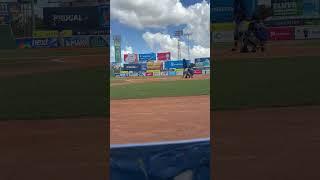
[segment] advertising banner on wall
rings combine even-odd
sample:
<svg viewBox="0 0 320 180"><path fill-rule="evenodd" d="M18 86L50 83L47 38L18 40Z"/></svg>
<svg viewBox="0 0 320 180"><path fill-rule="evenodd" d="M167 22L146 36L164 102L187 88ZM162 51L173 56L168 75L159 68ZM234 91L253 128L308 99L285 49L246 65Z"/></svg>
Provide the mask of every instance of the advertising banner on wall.
<svg viewBox="0 0 320 180"><path fill-rule="evenodd" d="M18 48L23 48L21 49L26 48L32 48L32 38L22 38L20 39L16 39L16 43Z"/></svg>
<svg viewBox="0 0 320 180"><path fill-rule="evenodd" d="M210 66L210 57L205 57L207 58L197 58L195 59L195 63L196 67L201 68L209 68Z"/></svg>
<svg viewBox="0 0 320 180"><path fill-rule="evenodd" d="M89 35L89 40L91 48L92 47L107 47L109 43L109 40L107 35L91 35L90 37Z"/></svg>
<svg viewBox="0 0 320 180"><path fill-rule="evenodd" d="M88 36L72 36L74 37L70 37L64 38L65 46L66 47L72 47L85 48L90 47L89 38Z"/></svg>
<svg viewBox="0 0 320 180"><path fill-rule="evenodd" d="M114 73L120 73L121 67L121 65L120 64L115 62L111 62L111 69L112 69Z"/></svg>
<svg viewBox="0 0 320 180"><path fill-rule="evenodd" d="M174 61L168 61L164 62L164 68L167 69L174 69L172 68L177 69L182 69L183 67L183 61L181 60L178 60ZM190 60L186 60L188 65L189 63L190 65Z"/></svg>
<svg viewBox="0 0 320 180"><path fill-rule="evenodd" d="M161 53L157 53L157 60L159 60L164 61L172 59L171 58L171 53L169 52L163 52Z"/></svg>
<svg viewBox="0 0 320 180"><path fill-rule="evenodd" d="M141 67L141 71L147 71L147 63L140 63Z"/></svg>
<svg viewBox="0 0 320 180"><path fill-rule="evenodd" d="M150 70L161 70L162 68L162 62L147 62L147 69Z"/></svg>
<svg viewBox="0 0 320 180"><path fill-rule="evenodd" d="M124 61L127 63L137 63L138 61L138 55L136 54L124 54Z"/></svg>
<svg viewBox="0 0 320 180"><path fill-rule="evenodd" d="M234 31L215 31L217 32L213 32L213 36L212 39L214 43L229 42L233 42L234 38Z"/></svg>
<svg viewBox="0 0 320 180"><path fill-rule="evenodd" d="M318 0L303 0L304 4L303 3L304 10L303 15L305 16L312 17L316 17L318 16L319 18L319 14L320 12L319 10L320 6L319 8L320 1Z"/></svg>
<svg viewBox="0 0 320 180"><path fill-rule="evenodd" d="M90 7L49 7L43 8L43 13L44 23L51 28L56 29L58 29L62 27L65 29L97 29L99 26L99 12L96 7L92 6Z"/></svg>
<svg viewBox="0 0 320 180"><path fill-rule="evenodd" d="M156 53L148 53L146 54L139 54L139 61L142 62L151 61L155 61L157 57L156 58Z"/></svg>
<svg viewBox="0 0 320 180"><path fill-rule="evenodd" d="M268 30L269 36L271 40L294 40L294 27L270 27L272 28L268 28Z"/></svg>
<svg viewBox="0 0 320 180"><path fill-rule="evenodd" d="M196 69L195 71L194 69L194 74L199 74L197 75L202 74L202 70L200 69Z"/></svg>
<svg viewBox="0 0 320 180"><path fill-rule="evenodd" d="M123 70L128 71L133 71L134 72L141 71L141 65L139 64L124 64L124 66Z"/></svg>
<svg viewBox="0 0 320 180"><path fill-rule="evenodd" d="M211 20L213 23L226 22L232 22L233 20L233 0L216 0L212 2L211 7L211 13L210 11L211 16Z"/></svg>
<svg viewBox="0 0 320 180"><path fill-rule="evenodd" d="M56 48L58 47L58 43L57 38L34 38L36 39L32 39L32 48Z"/></svg>
<svg viewBox="0 0 320 180"><path fill-rule="evenodd" d="M303 8L303 0L271 0L271 5L273 12L273 16L280 16L284 17L287 16L302 16L303 14L304 9Z"/></svg>
<svg viewBox="0 0 320 180"><path fill-rule="evenodd" d="M311 39L320 39L320 27L318 26L302 26L298 27L295 27L295 38L296 40Z"/></svg>
<svg viewBox="0 0 320 180"><path fill-rule="evenodd" d="M36 38L45 38L54 37L58 37L58 31L53 30L41 31L38 30L33 32L33 37ZM72 36L72 30L63 30L62 32L62 36L64 37L68 37Z"/></svg>

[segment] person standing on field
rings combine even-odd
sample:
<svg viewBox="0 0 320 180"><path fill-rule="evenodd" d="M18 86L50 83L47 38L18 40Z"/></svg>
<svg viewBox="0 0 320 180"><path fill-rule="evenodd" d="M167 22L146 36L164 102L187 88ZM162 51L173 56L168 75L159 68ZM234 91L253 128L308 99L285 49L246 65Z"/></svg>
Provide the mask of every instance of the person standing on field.
<svg viewBox="0 0 320 180"><path fill-rule="evenodd" d="M64 46L64 39L63 34L64 28L61 22L62 21L58 21L58 23L56 23L57 27L58 35L57 37L58 47L63 48Z"/></svg>
<svg viewBox="0 0 320 180"><path fill-rule="evenodd" d="M238 48L238 44L239 42L242 43L242 39L243 33L242 35L242 30L241 30L244 25L245 25L245 21L246 17L245 13L241 5L241 4L240 0L235 0L234 3L233 7L234 9L233 13L234 17L234 48L233 46L232 51L236 51Z"/></svg>

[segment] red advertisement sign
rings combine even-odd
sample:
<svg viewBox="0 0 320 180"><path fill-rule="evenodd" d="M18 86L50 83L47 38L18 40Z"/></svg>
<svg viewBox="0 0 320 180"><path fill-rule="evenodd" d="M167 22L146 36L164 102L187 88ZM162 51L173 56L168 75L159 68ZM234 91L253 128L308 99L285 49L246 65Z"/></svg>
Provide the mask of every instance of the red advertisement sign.
<svg viewBox="0 0 320 180"><path fill-rule="evenodd" d="M202 74L202 70L198 69L196 69L195 71L194 69L194 74Z"/></svg>
<svg viewBox="0 0 320 180"><path fill-rule="evenodd" d="M268 29L270 40L292 40L294 39L294 35L295 31L293 27L270 27L272 28L268 28Z"/></svg>
<svg viewBox="0 0 320 180"><path fill-rule="evenodd" d="M163 61L170 60L171 59L171 55L170 52L165 52L161 53L157 53L157 59Z"/></svg>
<svg viewBox="0 0 320 180"><path fill-rule="evenodd" d="M147 72L146 71L145 76L153 76L153 72Z"/></svg>
<svg viewBox="0 0 320 180"><path fill-rule="evenodd" d="M138 55L136 54L124 54L124 61L127 63L137 63L138 61Z"/></svg>

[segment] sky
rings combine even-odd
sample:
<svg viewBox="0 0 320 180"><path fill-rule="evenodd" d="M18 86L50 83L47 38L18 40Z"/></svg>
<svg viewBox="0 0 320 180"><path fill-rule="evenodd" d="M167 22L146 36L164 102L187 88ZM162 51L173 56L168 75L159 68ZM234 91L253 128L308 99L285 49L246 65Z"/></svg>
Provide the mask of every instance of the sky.
<svg viewBox="0 0 320 180"><path fill-rule="evenodd" d="M182 30L188 33L192 33L189 42L185 36L181 41L181 54L182 58L188 59L188 41L190 45L190 55L191 59L203 57L210 57L210 7L209 0L134 0L111 0L111 46L110 61L114 63L114 49L112 37L114 35L121 35L122 40L121 44L122 52L122 60L125 53L136 53L167 52L167 51L171 52L172 59L177 59L178 53L177 40L173 35L176 30Z"/></svg>

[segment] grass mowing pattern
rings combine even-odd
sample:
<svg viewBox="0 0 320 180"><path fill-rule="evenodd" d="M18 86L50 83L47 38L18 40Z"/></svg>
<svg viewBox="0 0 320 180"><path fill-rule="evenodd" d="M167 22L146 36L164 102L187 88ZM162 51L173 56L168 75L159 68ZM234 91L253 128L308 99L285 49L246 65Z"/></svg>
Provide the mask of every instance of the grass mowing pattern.
<svg viewBox="0 0 320 180"><path fill-rule="evenodd" d="M210 80L178 80L176 81L167 81L155 82L136 84L130 84L115 86L111 87L111 91L110 96L112 100L121 99L139 99L155 97L168 97L185 96L210 95Z"/></svg>
<svg viewBox="0 0 320 180"><path fill-rule="evenodd" d="M4 61L8 62L18 60L24 60L28 61L34 59L32 58L37 58L41 57L41 59L46 59L43 57L49 57L47 58L54 57L66 57L70 56L89 55L106 55L108 49L104 48L97 48L77 49L60 49L40 48L38 49L25 49L5 50L0 50L0 58L2 62Z"/></svg>
<svg viewBox="0 0 320 180"><path fill-rule="evenodd" d="M304 58L300 57L298 58L289 58L267 59L263 60L259 59L218 61L214 63L215 71L213 72L212 85L213 109L233 109L259 107L288 106L307 105L320 105L320 84L318 80L320 76L320 64L319 57L308 57Z"/></svg>
<svg viewBox="0 0 320 180"><path fill-rule="evenodd" d="M96 69L78 70L28 75L0 79L1 84L0 93L0 119L6 120L11 119L34 119L61 118L87 116L106 117L107 107L105 97L106 97L105 68L101 67Z"/></svg>

